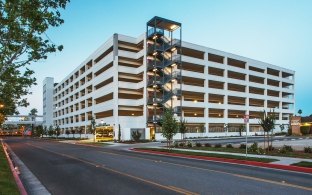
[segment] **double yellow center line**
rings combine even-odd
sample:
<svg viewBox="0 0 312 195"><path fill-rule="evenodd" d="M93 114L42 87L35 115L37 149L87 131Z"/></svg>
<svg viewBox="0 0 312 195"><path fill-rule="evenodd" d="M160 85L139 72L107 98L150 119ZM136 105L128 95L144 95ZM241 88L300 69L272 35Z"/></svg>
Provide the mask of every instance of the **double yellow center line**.
<svg viewBox="0 0 312 195"><path fill-rule="evenodd" d="M193 192L180 188L173 186L168 186L164 185L148 180L132 175L120 171L114 170L116 169L109 168L102 164L98 164L88 161L78 158L74 157L74 156L61 153L52 151L42 147L27 143L29 145L39 149L65 157L72 159L94 166L98 168L101 168L114 173L128 177L142 182L146 183L165 189L176 192L181 194L194 195L200 195L197 193ZM114 155L119 155L121 154L109 153L111 152L106 152L100 151L103 153Z"/></svg>

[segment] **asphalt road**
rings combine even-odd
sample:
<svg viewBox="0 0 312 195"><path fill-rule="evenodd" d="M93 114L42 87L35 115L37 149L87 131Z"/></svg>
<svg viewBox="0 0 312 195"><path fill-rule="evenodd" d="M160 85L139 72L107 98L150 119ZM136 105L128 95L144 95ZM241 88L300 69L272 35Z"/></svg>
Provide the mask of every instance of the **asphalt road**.
<svg viewBox="0 0 312 195"><path fill-rule="evenodd" d="M280 170L223 163L208 161L204 161L136 153L109 147L100 148L70 144L61 143L52 141L43 141L36 139L9 138L5 140L14 152L52 194L166 194L273 194L312 194L312 174L306 174Z"/></svg>

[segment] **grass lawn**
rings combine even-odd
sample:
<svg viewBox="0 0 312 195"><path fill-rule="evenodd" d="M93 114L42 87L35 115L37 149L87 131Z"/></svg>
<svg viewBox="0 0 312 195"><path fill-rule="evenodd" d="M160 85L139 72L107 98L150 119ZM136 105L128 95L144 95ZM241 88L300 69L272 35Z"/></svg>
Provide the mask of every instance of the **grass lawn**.
<svg viewBox="0 0 312 195"><path fill-rule="evenodd" d="M268 155L277 156L288 157L301 158L312 159L312 153L305 153L302 151L296 151L284 153L279 153L277 149L273 150L275 151L270 151ZM193 147L188 149L192 149L197 150L214 151L224 152L237 153L245 153L245 149L235 148L227 148L223 147L219 148L210 147L206 147L202 146L204 147Z"/></svg>
<svg viewBox="0 0 312 195"><path fill-rule="evenodd" d="M302 161L300 161L302 162L291 164L296 166L305 167L312 168L312 162Z"/></svg>
<svg viewBox="0 0 312 195"><path fill-rule="evenodd" d="M11 171L7 160L3 149L1 144L0 149L0 193L1 195L3 194L18 195L19 193L19 191L15 182L13 175Z"/></svg>
<svg viewBox="0 0 312 195"><path fill-rule="evenodd" d="M255 161L259 162L263 162L267 163L277 161L276 159L260 158L247 157L247 158L243 156L228 155L222 154L213 154L209 153L193 152L185 151L171 150L169 151L168 149L150 148L138 148L138 149L156 151L165 152L181 154L199 156L213 157L231 159L242 160Z"/></svg>

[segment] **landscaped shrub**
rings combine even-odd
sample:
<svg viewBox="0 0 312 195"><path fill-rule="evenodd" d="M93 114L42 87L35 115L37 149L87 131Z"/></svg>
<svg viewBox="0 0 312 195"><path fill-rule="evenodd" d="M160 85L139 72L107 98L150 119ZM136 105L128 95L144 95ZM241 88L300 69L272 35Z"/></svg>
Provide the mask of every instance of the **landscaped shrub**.
<svg viewBox="0 0 312 195"><path fill-rule="evenodd" d="M247 151L250 153L260 154L264 154L264 150L262 148L258 146L258 143L254 142L251 146L247 148Z"/></svg>
<svg viewBox="0 0 312 195"><path fill-rule="evenodd" d="M312 153L312 148L310 147L304 147L304 152L307 153Z"/></svg>
<svg viewBox="0 0 312 195"><path fill-rule="evenodd" d="M220 144L215 144L214 147L217 148L221 148L223 146Z"/></svg>
<svg viewBox="0 0 312 195"><path fill-rule="evenodd" d="M245 149L246 148L246 144L240 144L240 148L239 146L240 149Z"/></svg>
<svg viewBox="0 0 312 195"><path fill-rule="evenodd" d="M212 147L210 143L205 143L205 147Z"/></svg>
<svg viewBox="0 0 312 195"><path fill-rule="evenodd" d="M278 132L273 135L277 136L281 136L286 135L288 134L285 132Z"/></svg>
<svg viewBox="0 0 312 195"><path fill-rule="evenodd" d="M188 142L187 145L187 147L191 148L193 146L192 143L193 142Z"/></svg>
<svg viewBox="0 0 312 195"><path fill-rule="evenodd" d="M185 146L184 142L180 142L179 145L179 147L184 147Z"/></svg>
<svg viewBox="0 0 312 195"><path fill-rule="evenodd" d="M233 148L232 144L228 144L227 143L226 148Z"/></svg>
<svg viewBox="0 0 312 195"><path fill-rule="evenodd" d="M196 145L196 147L201 147L203 145L199 142L197 142Z"/></svg>
<svg viewBox="0 0 312 195"><path fill-rule="evenodd" d="M310 131L310 126L300 126L300 131L302 135L308 135Z"/></svg>
<svg viewBox="0 0 312 195"><path fill-rule="evenodd" d="M141 134L139 131L133 131L131 135L133 136L131 137L135 140L134 141L138 142L140 140Z"/></svg>
<svg viewBox="0 0 312 195"><path fill-rule="evenodd" d="M288 145L284 145L280 151L278 152L282 153L293 152L293 151L292 147Z"/></svg>
<svg viewBox="0 0 312 195"><path fill-rule="evenodd" d="M174 142L174 144L173 144L175 148L178 148L179 147L179 143L178 142Z"/></svg>
<svg viewBox="0 0 312 195"><path fill-rule="evenodd" d="M250 153L258 153L258 148L259 148L257 143L255 141L251 146L247 148L247 151Z"/></svg>

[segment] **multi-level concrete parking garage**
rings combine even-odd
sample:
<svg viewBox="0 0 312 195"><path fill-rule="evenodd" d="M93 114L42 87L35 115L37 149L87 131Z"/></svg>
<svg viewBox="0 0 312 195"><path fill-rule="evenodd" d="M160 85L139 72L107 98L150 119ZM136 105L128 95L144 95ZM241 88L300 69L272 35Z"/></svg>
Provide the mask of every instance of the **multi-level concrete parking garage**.
<svg viewBox="0 0 312 195"><path fill-rule="evenodd" d="M131 37L116 33L59 83L55 84L52 78L45 79L44 96L44 119L45 125L59 125L63 134L68 130L82 128L87 135L89 131L88 126L93 115L100 128L108 130L102 134L117 139L118 129L121 128L121 137L125 140L131 139L131 132L137 130L142 132L142 138L149 139L161 139L161 129L158 124L164 107L172 107L178 120L182 118L187 121L187 137L209 136L238 135L240 126L244 124L244 115L249 115L250 119L246 129L249 135L260 134L259 118L265 110L276 114L276 131L280 131L279 124L288 125L290 116L294 113L294 80L295 72L288 69L229 53L190 43L181 40L182 27L180 23L154 16L147 24L145 33L138 37ZM181 136L177 133L177 138Z"/></svg>

